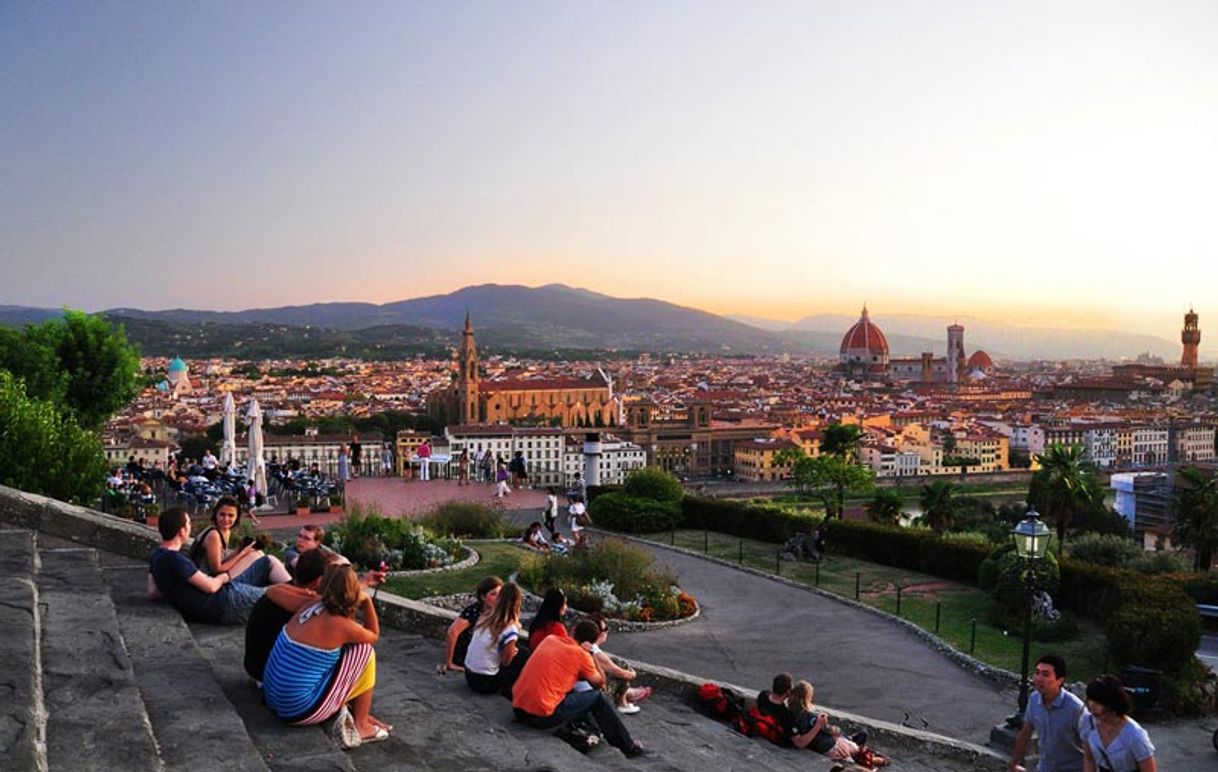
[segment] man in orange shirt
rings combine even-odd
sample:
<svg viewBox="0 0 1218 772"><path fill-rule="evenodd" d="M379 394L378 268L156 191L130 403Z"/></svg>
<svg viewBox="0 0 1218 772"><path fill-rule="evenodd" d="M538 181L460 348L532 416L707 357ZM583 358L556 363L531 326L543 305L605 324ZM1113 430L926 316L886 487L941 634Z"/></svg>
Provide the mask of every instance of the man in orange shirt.
<svg viewBox="0 0 1218 772"><path fill-rule="evenodd" d="M530 656L512 690L514 711L518 721L540 729L548 729L591 716L609 744L619 749L629 758L643 755L644 747L633 739L621 721L612 703L599 688L605 681L605 677L587 649L594 645L600 631L596 622L585 619L575 625L571 638L548 636ZM594 688L587 691L572 691L578 680L584 680Z"/></svg>

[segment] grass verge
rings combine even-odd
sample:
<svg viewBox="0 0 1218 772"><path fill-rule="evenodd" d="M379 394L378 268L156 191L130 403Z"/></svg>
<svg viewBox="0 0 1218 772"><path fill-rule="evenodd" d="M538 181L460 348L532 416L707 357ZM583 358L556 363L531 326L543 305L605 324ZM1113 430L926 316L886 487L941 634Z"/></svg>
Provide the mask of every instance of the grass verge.
<svg viewBox="0 0 1218 772"><path fill-rule="evenodd" d="M513 544L493 543L466 544L479 552L480 561L472 568L406 577L394 577L387 580L384 586L386 591L406 598L417 599L433 596L471 592L479 580L490 575L498 576L506 581L507 577L517 570L523 557L528 553Z"/></svg>

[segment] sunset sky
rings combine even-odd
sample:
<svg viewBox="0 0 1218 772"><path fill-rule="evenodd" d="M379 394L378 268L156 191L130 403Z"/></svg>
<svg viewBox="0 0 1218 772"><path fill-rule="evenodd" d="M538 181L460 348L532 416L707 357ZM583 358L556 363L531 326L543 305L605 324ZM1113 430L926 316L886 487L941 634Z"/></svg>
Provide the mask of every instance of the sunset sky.
<svg viewBox="0 0 1218 772"><path fill-rule="evenodd" d="M101 3L12 1L0 7L0 303L45 306L231 309L337 300L392 301L480 283L571 284L618 296L650 296L714 311L790 319L816 312L849 312L967 314L1039 324L1137 329L1172 338L1189 303L1218 328L1218 2L764 2L411 2Z"/></svg>

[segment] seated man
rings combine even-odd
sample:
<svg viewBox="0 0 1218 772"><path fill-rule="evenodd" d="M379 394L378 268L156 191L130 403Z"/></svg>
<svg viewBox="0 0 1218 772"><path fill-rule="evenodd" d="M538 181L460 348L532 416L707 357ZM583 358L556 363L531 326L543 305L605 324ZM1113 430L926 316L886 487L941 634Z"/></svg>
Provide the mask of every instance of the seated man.
<svg viewBox="0 0 1218 772"><path fill-rule="evenodd" d="M584 680L595 688L605 684L605 677L589 651L601 633L596 622L585 618L575 625L572 637L548 636L530 656L512 690L513 706L517 719L523 723L541 729L553 728L591 716L609 744L617 748L630 759L646 752L641 744L633 740L610 701L598 687L590 691L573 691L577 681Z"/></svg>
<svg viewBox="0 0 1218 772"><path fill-rule="evenodd" d="M232 582L232 576L223 570L215 576L209 576L198 569L188 556L180 550L190 537L191 523L189 514L181 506L167 509L160 517L159 528L163 541L150 557L147 593L150 599L166 599L189 621L217 624L242 624L254 605L266 589Z"/></svg>
<svg viewBox="0 0 1218 772"><path fill-rule="evenodd" d="M286 550L284 554L284 563L290 571L295 571L295 567L299 558L308 551L321 548L325 551L330 551L322 546L325 531L323 526L312 524L301 525L296 538L295 546Z"/></svg>
<svg viewBox="0 0 1218 772"><path fill-rule="evenodd" d="M790 734L794 727L794 717L788 706L788 700L794 685L794 680L792 675L788 673L779 673L773 678L770 690L764 690L759 693L757 699L757 708L762 713L774 717L783 728L786 733Z"/></svg>

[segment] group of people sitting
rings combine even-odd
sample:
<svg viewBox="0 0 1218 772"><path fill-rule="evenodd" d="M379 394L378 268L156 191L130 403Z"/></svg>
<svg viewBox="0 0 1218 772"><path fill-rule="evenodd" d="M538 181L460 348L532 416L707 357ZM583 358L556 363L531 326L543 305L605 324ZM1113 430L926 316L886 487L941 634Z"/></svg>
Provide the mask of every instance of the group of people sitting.
<svg viewBox="0 0 1218 772"><path fill-rule="evenodd" d="M640 712L637 704L651 695L650 687L631 687L638 673L614 659L601 648L609 634L606 621L596 616L577 621L569 631L563 621L568 610L566 596L560 588L548 590L524 637L521 624L522 590L514 583L505 584L497 577L487 577L476 586L474 602L465 607L447 631L444 671L463 672L469 689L482 694L499 694L511 699L516 718L524 724L544 729L563 727L569 736L583 741L599 735L577 731L579 726L590 720L606 741L630 758L646 752L631 736L618 715Z"/></svg>
<svg viewBox="0 0 1218 772"><path fill-rule="evenodd" d="M585 529L593 523L581 497L569 498L567 523L572 535L569 540L558 529L558 519L559 507L556 489L552 486L548 488L546 509L543 514L543 521L534 521L522 532L521 541L525 546L544 552L556 552L564 554L571 549L585 547L590 544ZM550 533L548 539L542 532L542 526Z"/></svg>
<svg viewBox="0 0 1218 772"><path fill-rule="evenodd" d="M384 581L384 572L369 572L361 579L346 559L322 545L323 529L308 525L298 533L295 550L288 553L288 565L259 549L250 537L237 546L230 541L242 515L236 498L222 497L212 510L212 524L196 537L188 554L184 549L191 536L191 517L184 508L173 508L162 514L158 525L162 541L149 560L148 595L166 599L189 621L223 624L246 624L244 666L263 692L265 702L278 718L295 725L311 725L334 719L333 727L345 747L387 739L391 726L370 714L376 674L374 645L379 638L379 621L369 590Z"/></svg>
<svg viewBox="0 0 1218 772"><path fill-rule="evenodd" d="M758 712L775 718L785 735L784 739L796 748L809 749L835 760L856 763L865 770L889 765L890 760L867 747L867 732L858 732L846 737L838 726L830 724L828 714L813 709L814 687L806 680L795 681L790 673L780 673L773 678L771 688L759 693L756 703Z"/></svg>

